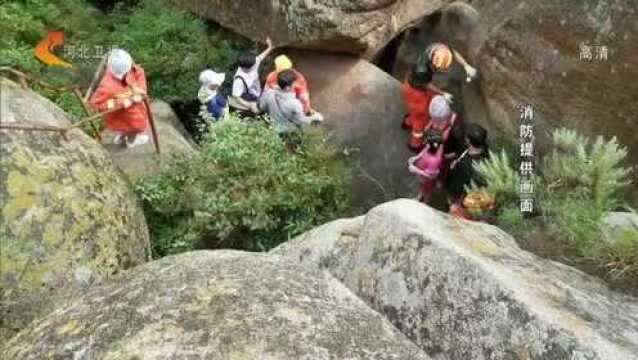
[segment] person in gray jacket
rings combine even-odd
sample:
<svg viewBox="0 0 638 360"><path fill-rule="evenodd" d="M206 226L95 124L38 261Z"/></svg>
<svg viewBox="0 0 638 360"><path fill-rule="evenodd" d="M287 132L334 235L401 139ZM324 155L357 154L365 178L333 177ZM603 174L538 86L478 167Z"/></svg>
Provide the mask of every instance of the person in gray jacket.
<svg viewBox="0 0 638 360"><path fill-rule="evenodd" d="M267 89L262 95L259 102L259 107L261 111L268 113L273 122L273 127L276 132L280 134L284 134L292 132L304 125L308 125L314 122L320 122L324 120L318 112L308 116L304 112L302 103L297 99L293 89L293 85L296 79L296 74L291 70L283 70L277 76L277 81L278 87L273 89Z"/></svg>

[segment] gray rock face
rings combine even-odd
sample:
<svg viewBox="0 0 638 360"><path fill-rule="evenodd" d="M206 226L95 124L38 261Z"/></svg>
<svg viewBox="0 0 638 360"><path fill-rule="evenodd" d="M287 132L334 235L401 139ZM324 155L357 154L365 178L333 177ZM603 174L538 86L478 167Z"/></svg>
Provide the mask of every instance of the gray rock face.
<svg viewBox="0 0 638 360"><path fill-rule="evenodd" d="M612 212L603 218L602 230L603 236L603 240L612 243L625 240L634 239L638 239L638 215L634 213L624 212Z"/></svg>
<svg viewBox="0 0 638 360"><path fill-rule="evenodd" d="M201 16L206 17L251 39L263 41L269 35L277 44L295 47L361 54L369 60L395 36L414 22L435 11L450 0L334 0L330 1L312 0L247 0L225 1L201 0L171 0L174 4L190 10Z"/></svg>
<svg viewBox="0 0 638 360"><path fill-rule="evenodd" d="M350 288L373 308L382 313L399 329L434 359L536 359L540 360L589 359L638 359L638 300L611 291L598 280L564 265L539 258L520 249L509 235L490 225L458 220L412 200L398 200L374 208L365 217L334 222L318 228L272 251L298 261L305 266L326 269Z"/></svg>
<svg viewBox="0 0 638 360"><path fill-rule="evenodd" d="M0 339L7 337L27 324L35 317L50 310L59 301L57 294L66 299L76 295L75 290L110 277L120 271L147 261L150 257L149 235L143 212L129 185L104 149L80 130L71 131L67 142L58 133L0 130L0 281ZM2 124L69 126L68 116L51 102L7 79L0 78L0 113Z"/></svg>
<svg viewBox="0 0 638 360"><path fill-rule="evenodd" d="M401 129L401 122L406 112L400 83L369 62L345 55L325 54L307 51L284 51L292 60L296 69L305 75L310 86L312 106L324 115L325 119L324 125L332 131L336 140L350 151L355 159L355 171L357 176L352 190L356 204L367 209L377 204L399 197L406 197L418 190L418 182L408 173L406 161L411 154L407 148L408 132Z"/></svg>
<svg viewBox="0 0 638 360"><path fill-rule="evenodd" d="M513 125L514 135L518 129L519 115L517 105L527 103L535 105L538 114L536 122L544 127L563 126L580 129L590 135L617 136L620 142L629 147L633 161L638 160L638 132L626 130L638 127L635 115L638 111L638 103L634 100L638 90L638 83L626 80L638 78L638 50L636 36L638 29L638 15L635 0L607 1L561 1L553 0L540 2L514 1L501 9L516 5L516 10L504 13L494 11L495 2L483 1L477 5L480 12L489 17L495 14L494 27L485 30L485 40L476 57L478 66L487 76L481 85L490 111L494 119L505 119ZM606 47L607 55L603 50L602 46Z"/></svg>
<svg viewBox="0 0 638 360"><path fill-rule="evenodd" d="M457 96L459 105L463 105L470 119L487 125L492 130L517 140L520 122L519 105L532 104L536 109L535 123L538 128L547 129L564 126L581 130L588 135L616 136L620 142L629 147L632 163L638 161L638 131L626 131L637 127L638 102L634 101L638 92L638 83L627 79L638 79L638 51L636 35L638 31L638 9L634 0L603 1L549 0L537 1L515 0L467 0L478 13L471 16L457 8L446 11L439 21L431 19L420 26L422 30L406 34L399 52L395 74L400 77L414 60L417 51L424 48L431 41L441 40L450 42L462 51L481 73L481 80L467 85L462 79L447 85L444 76L442 85ZM537 131L540 150L544 131Z"/></svg>
<svg viewBox="0 0 638 360"><path fill-rule="evenodd" d="M0 356L9 359L80 358L103 359L298 359L430 359L379 314L373 311L330 275L308 271L282 257L233 251L199 251L161 259L133 269L115 284L99 287L26 329L11 340Z"/></svg>
<svg viewBox="0 0 638 360"><path fill-rule="evenodd" d="M169 104L159 100L154 100L151 104L151 110L154 116L160 147L160 155L157 154L153 140L150 125L145 133L150 139L148 143L131 149L118 145L113 144L114 133L106 132L102 143L111 155L115 163L133 183L143 176L158 173L167 160L176 155L194 153L195 149L195 144L171 108Z"/></svg>

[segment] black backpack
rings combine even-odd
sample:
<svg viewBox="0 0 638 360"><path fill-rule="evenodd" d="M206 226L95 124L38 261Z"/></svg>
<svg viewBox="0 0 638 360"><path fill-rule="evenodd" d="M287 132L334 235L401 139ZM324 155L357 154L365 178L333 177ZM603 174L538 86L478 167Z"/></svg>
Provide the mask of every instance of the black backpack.
<svg viewBox="0 0 638 360"><path fill-rule="evenodd" d="M218 94L222 95L225 99L226 98L230 97L232 93L233 81L228 81L230 80L226 79L225 80L220 86L218 90Z"/></svg>

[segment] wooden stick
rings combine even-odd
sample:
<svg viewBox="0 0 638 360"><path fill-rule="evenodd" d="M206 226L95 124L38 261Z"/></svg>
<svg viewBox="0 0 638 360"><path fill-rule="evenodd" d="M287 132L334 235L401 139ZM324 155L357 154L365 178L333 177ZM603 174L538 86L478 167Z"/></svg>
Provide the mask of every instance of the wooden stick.
<svg viewBox="0 0 638 360"><path fill-rule="evenodd" d="M154 144L155 144L156 152L159 156L160 152L160 147L158 139L158 136L155 124L154 117L152 113L150 105L147 97L143 99L147 111L150 125Z"/></svg>
<svg viewBox="0 0 638 360"><path fill-rule="evenodd" d="M31 131L42 131L61 132L66 130L63 128L51 126L28 126L16 125L4 124L0 124L0 129L18 130Z"/></svg>
<svg viewBox="0 0 638 360"><path fill-rule="evenodd" d="M81 104L87 116L93 115L93 111L89 107L82 97L81 93L80 92L77 88L73 90L73 92ZM101 135L96 126L94 122L90 122L91 127L99 141L103 141Z"/></svg>
<svg viewBox="0 0 638 360"><path fill-rule="evenodd" d="M68 127L67 130L70 130L78 127L88 122L89 122L93 121L107 114L115 112L120 110L124 108L122 107L119 107L99 113L97 113L82 119L82 120Z"/></svg>
<svg viewBox="0 0 638 360"><path fill-rule="evenodd" d="M84 102L88 102L89 99L97 83L101 77L107 61L110 52L103 56L99 64L94 75L94 77L85 94L84 99L83 97Z"/></svg>

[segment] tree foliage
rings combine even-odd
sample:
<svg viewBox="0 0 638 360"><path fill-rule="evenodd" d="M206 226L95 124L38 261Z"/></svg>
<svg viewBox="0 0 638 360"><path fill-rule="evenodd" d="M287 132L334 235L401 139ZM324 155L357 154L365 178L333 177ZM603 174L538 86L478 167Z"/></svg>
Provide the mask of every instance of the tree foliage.
<svg viewBox="0 0 638 360"><path fill-rule="evenodd" d="M638 282L638 236L628 236L616 242L603 241L601 227L604 216L625 205L622 200L622 189L629 184L631 169L622 165L626 161L627 151L615 138L608 140L598 137L593 142L575 130L556 129L551 135L552 148L539 164L534 180L535 190L534 197L538 218L531 222L526 222L519 210L519 177L508 154L504 152L497 156L493 154L489 160L478 165L476 169L487 182L486 190L497 199L500 207L499 224L519 237L524 237L531 231L530 226L539 225L541 230L558 241L565 241L571 245L574 257L607 270L608 274L616 278Z"/></svg>
<svg viewBox="0 0 638 360"><path fill-rule="evenodd" d="M100 54L115 46L123 48L130 52L135 60L145 68L152 96L168 101L193 99L196 95L199 72L208 67L227 72L232 67L237 51L246 47L248 43L218 28L210 28L204 21L185 11L177 8L164 0L141 0L136 5L118 6L108 13L99 10L86 0L25 0L0 3L0 66L14 67L40 77L53 84L77 84L88 87L100 58ZM35 59L33 51L38 42L44 38L48 30L62 30L65 34L64 50L56 49L57 54L73 63L74 69L48 67ZM82 107L67 96L35 87L36 90L60 105L67 111L77 116L82 115Z"/></svg>
<svg viewBox="0 0 638 360"><path fill-rule="evenodd" d="M160 175L143 179L136 187L144 202L148 215L156 224L151 224L154 245L157 255L164 255L198 247L261 250L268 249L319 224L342 216L348 206L347 185L350 175L343 164L345 160L326 138L317 135L295 134L292 140L296 145L294 151L262 121L247 122L232 117L227 120L212 124L204 136L199 154L175 159Z"/></svg>

